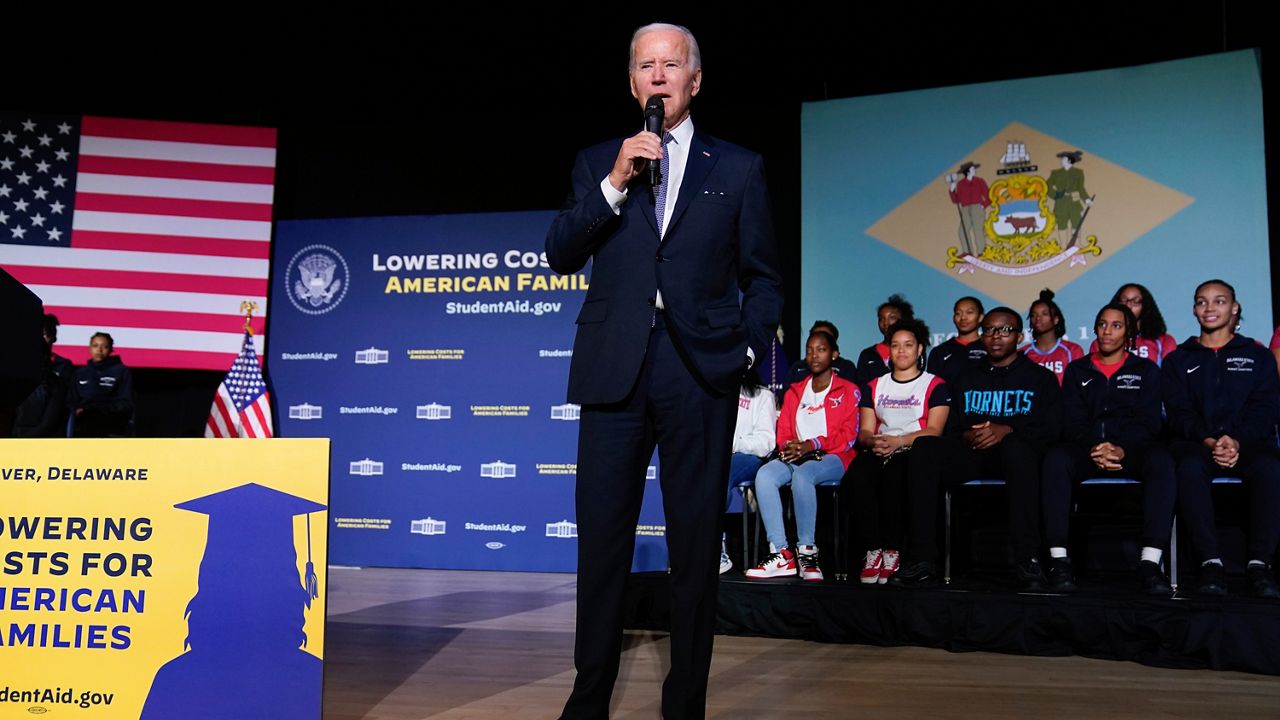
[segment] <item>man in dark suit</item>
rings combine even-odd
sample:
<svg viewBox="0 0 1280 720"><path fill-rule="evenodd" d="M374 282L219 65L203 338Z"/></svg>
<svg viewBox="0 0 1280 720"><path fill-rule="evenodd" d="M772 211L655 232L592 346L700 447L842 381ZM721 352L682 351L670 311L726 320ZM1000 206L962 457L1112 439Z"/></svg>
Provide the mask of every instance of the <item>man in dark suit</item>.
<svg viewBox="0 0 1280 720"><path fill-rule="evenodd" d="M715 619L720 535L740 375L755 357L764 357L780 317L782 298L767 190L759 155L694 131L688 108L701 83L700 56L693 35L680 26L657 24L637 29L631 43L630 85L641 106L656 94L665 105L664 138L647 131L583 150L576 160L569 199L547 235L547 258L557 273L574 273L593 260L591 284L580 314L569 380L568 400L581 405L576 499L579 542L576 683L562 718L606 718L621 651L623 595L632 560L646 467L656 442L658 446L671 573L672 614L670 671L663 685L662 711L667 720L703 717ZM659 185L649 186L647 164L658 163L663 170Z"/></svg>

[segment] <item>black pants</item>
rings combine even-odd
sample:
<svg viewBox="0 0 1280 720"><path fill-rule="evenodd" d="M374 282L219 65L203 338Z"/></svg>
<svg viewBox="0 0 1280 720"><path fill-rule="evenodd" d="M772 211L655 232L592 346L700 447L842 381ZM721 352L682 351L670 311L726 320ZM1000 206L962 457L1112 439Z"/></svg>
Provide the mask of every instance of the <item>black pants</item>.
<svg viewBox="0 0 1280 720"><path fill-rule="evenodd" d="M702 387L682 360L661 321L650 336L646 357L634 390L620 403L581 407L576 494L578 533L578 574L574 688L561 717L567 720L605 719L619 667L624 593L631 567L646 470L656 442L658 448L670 567L671 617L671 664L663 686L662 713L669 720L697 719L704 716L717 603L720 539L737 404L736 395L717 396Z"/></svg>
<svg viewBox="0 0 1280 720"><path fill-rule="evenodd" d="M842 481L842 487L852 487L852 507L846 506L846 511L854 515L856 525L855 535L858 546L864 550L881 549L902 550L904 538L904 519L908 461L912 452L892 454L888 462L867 450L862 450L852 462Z"/></svg>
<svg viewBox="0 0 1280 720"><path fill-rule="evenodd" d="M1212 480L1217 477L1242 477L1247 490L1249 509L1247 559L1270 562L1280 540L1280 458L1275 447L1268 443L1256 443L1241 447L1238 463L1232 468L1221 468L1213 461L1211 451L1201 444L1183 441L1174 445L1172 449L1176 463L1177 499L1178 511L1190 533L1193 545L1201 561L1219 557L1218 540L1213 503L1210 489Z"/></svg>
<svg viewBox="0 0 1280 720"><path fill-rule="evenodd" d="M1067 547L1072 492L1075 485L1086 479L1099 477L1136 479L1143 484L1143 510L1144 516L1141 542L1144 547L1164 548L1169 540L1176 494L1173 459L1167 449L1157 444L1126 449L1121 471L1110 472L1099 469L1090 457L1092 443L1058 444L1048 452L1043 463L1041 490L1046 545L1053 547Z"/></svg>
<svg viewBox="0 0 1280 720"><path fill-rule="evenodd" d="M941 486L956 486L982 476L1005 480L1008 500L1008 526L1015 559L1020 562L1036 557L1039 546L1039 494L1041 451L1012 432L994 447L975 451L958 435L916 438L908 471L909 513L907 556L911 561L937 561L937 505Z"/></svg>

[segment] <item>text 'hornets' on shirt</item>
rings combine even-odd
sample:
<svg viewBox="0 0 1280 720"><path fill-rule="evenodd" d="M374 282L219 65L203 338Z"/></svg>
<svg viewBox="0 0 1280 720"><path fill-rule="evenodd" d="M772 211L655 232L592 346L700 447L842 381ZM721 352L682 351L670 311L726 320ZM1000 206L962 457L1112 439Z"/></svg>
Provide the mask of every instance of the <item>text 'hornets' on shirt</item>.
<svg viewBox="0 0 1280 720"><path fill-rule="evenodd" d="M999 417L1009 417L1028 414L1032 412L1036 390L1012 389L1008 390L968 390L963 393L965 414L985 415Z"/></svg>

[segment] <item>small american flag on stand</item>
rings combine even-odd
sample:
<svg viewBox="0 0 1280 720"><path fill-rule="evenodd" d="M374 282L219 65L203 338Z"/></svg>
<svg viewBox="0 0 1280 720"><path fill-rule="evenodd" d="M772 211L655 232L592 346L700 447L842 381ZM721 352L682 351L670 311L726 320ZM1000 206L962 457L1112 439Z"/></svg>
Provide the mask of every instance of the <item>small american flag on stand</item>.
<svg viewBox="0 0 1280 720"><path fill-rule="evenodd" d="M252 341L252 333L246 329L241 350L218 389L206 424L205 437L216 438L271 438L273 434L269 394L263 377L259 360Z"/></svg>

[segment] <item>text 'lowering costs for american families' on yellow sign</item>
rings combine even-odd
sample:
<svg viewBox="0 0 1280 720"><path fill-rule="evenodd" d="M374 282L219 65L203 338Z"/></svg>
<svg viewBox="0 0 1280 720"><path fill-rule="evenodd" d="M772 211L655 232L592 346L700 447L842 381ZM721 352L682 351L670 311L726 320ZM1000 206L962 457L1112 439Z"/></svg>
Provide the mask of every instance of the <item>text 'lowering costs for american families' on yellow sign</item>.
<svg viewBox="0 0 1280 720"><path fill-rule="evenodd" d="M329 441L325 439L280 439L256 441L190 439L8 440L0 454L0 718L199 718L320 718L324 638Z"/></svg>

